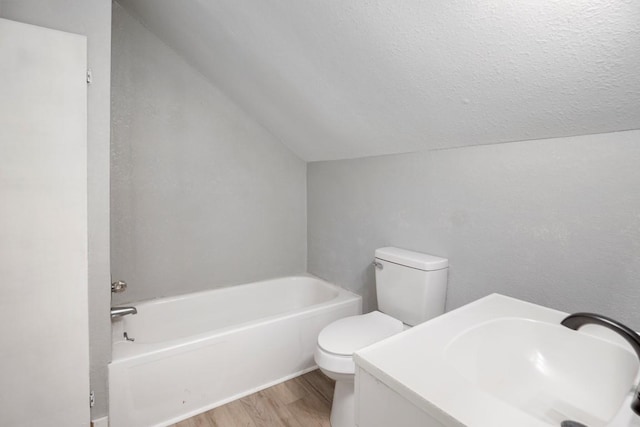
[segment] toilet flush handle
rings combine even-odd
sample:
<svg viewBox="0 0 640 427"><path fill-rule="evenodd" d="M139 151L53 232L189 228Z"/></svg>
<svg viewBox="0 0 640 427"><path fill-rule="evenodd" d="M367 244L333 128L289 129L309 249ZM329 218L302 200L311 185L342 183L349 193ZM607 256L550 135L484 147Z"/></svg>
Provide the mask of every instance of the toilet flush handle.
<svg viewBox="0 0 640 427"><path fill-rule="evenodd" d="M382 263L378 262L379 261L374 260L372 263L375 268L382 270L384 268Z"/></svg>

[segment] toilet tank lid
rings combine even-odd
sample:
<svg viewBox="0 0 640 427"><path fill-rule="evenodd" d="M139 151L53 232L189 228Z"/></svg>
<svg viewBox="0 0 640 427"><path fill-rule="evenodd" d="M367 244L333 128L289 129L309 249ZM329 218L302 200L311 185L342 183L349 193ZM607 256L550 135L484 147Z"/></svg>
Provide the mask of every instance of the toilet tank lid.
<svg viewBox="0 0 640 427"><path fill-rule="evenodd" d="M411 251L394 247L383 247L385 248L380 248L375 251L375 257L379 259L409 267L425 271L430 271L443 269L448 267L448 259L426 254Z"/></svg>

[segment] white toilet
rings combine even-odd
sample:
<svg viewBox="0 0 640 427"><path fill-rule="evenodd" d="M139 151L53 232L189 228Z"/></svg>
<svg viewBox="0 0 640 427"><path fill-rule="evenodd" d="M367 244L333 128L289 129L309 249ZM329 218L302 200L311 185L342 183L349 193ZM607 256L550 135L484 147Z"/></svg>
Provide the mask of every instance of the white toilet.
<svg viewBox="0 0 640 427"><path fill-rule="evenodd" d="M391 247L387 247L375 250L376 291L379 310L367 314L340 319L328 325L320 332L314 357L319 368L329 377L336 381L331 414L331 427L355 427L354 381L355 367L353 360L353 352L444 313L447 283L448 265L447 259Z"/></svg>

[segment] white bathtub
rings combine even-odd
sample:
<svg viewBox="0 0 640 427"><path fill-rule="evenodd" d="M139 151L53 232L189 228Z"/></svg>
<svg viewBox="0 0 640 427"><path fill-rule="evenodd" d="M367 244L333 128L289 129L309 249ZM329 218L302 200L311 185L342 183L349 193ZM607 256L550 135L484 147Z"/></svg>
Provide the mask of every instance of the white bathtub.
<svg viewBox="0 0 640 427"><path fill-rule="evenodd" d="M135 305L139 313L113 321L113 360L109 367L109 427L165 426L314 369L313 355L318 334L323 327L336 319L361 313L361 297L312 276L283 278L143 302ZM136 341L124 341L124 332Z"/></svg>

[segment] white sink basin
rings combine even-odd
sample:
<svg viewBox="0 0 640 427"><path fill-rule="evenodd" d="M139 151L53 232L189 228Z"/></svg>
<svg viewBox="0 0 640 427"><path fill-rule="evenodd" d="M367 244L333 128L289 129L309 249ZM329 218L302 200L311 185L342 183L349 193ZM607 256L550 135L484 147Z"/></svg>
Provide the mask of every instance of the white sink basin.
<svg viewBox="0 0 640 427"><path fill-rule="evenodd" d="M495 294L472 303L357 352L354 359L359 369L370 374L437 422L417 425L456 427L559 427L563 421L574 421L590 427L619 427L640 426L640 418L629 409L630 396L639 378L637 357L629 345L612 331L596 325L586 325L577 332L559 324L567 314L559 311Z"/></svg>
<svg viewBox="0 0 640 427"><path fill-rule="evenodd" d="M527 413L551 425L560 426L562 421L574 420L590 427L604 427L618 411L625 397L633 386L638 366L637 357L625 349L609 342L572 330L560 325L522 318L501 318L482 323L463 332L451 341L445 351L445 358L459 373L478 388Z"/></svg>

